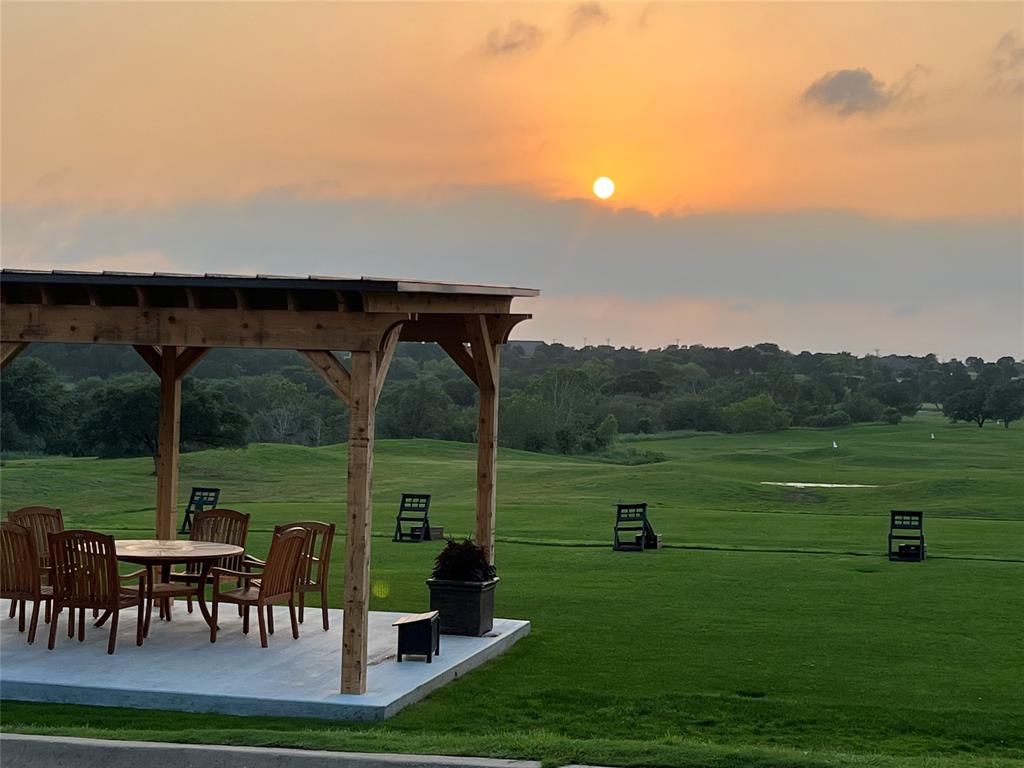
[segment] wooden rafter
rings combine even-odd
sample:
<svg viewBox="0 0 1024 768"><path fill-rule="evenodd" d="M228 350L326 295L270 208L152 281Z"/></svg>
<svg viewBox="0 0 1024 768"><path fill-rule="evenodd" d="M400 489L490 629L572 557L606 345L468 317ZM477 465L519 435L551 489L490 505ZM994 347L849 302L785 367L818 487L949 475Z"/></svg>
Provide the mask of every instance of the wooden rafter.
<svg viewBox="0 0 1024 768"><path fill-rule="evenodd" d="M136 351L148 365L158 376L162 374L162 356L160 351L150 345L132 345Z"/></svg>
<svg viewBox="0 0 1024 768"><path fill-rule="evenodd" d="M4 368L9 364L28 346L28 342L3 342L0 346L0 369Z"/></svg>
<svg viewBox="0 0 1024 768"><path fill-rule="evenodd" d="M455 341L446 340L442 340L438 342L442 348L475 385L477 382L477 376L472 355L467 349L464 343Z"/></svg>
<svg viewBox="0 0 1024 768"><path fill-rule="evenodd" d="M466 329L470 344L478 388L482 391L486 389L494 389L497 381L497 368L494 343L491 341L490 332L484 316L477 316L466 321Z"/></svg>
<svg viewBox="0 0 1024 768"><path fill-rule="evenodd" d="M201 347L188 347L178 354L176 365L176 372L179 379L185 375L209 352L209 348Z"/></svg>
<svg viewBox="0 0 1024 768"><path fill-rule="evenodd" d="M331 352L320 350L298 350L321 376L331 388L347 405L351 405L352 399L352 391L351 376L346 368Z"/></svg>
<svg viewBox="0 0 1024 768"><path fill-rule="evenodd" d="M377 364L374 404L375 406L379 401L389 368L394 356L400 336L400 326L397 326L389 332L384 341L383 349L377 355Z"/></svg>

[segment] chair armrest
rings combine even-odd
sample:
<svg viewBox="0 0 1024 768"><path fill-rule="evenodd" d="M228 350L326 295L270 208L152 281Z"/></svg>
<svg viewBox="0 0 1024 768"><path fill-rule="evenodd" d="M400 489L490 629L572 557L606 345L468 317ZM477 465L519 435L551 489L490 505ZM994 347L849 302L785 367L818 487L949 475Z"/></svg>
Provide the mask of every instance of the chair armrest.
<svg viewBox="0 0 1024 768"><path fill-rule="evenodd" d="M250 568L265 568L267 562L265 561L250 555L245 555L243 559L243 568L247 570Z"/></svg>
<svg viewBox="0 0 1024 768"><path fill-rule="evenodd" d="M263 574L243 571L238 571L219 567L215 567L210 570L210 575L214 577L221 576L227 576L242 579L260 578Z"/></svg>
<svg viewBox="0 0 1024 768"><path fill-rule="evenodd" d="M131 573L119 576L119 580L124 581L131 580L140 578L145 579L146 575L146 569L141 569Z"/></svg>

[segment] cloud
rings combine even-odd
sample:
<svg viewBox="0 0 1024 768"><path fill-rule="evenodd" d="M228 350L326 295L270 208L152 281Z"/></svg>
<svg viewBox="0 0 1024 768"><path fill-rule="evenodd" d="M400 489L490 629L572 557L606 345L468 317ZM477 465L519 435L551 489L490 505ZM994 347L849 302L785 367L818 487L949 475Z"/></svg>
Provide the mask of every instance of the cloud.
<svg viewBox="0 0 1024 768"><path fill-rule="evenodd" d="M993 50L990 66L990 75L992 82L992 88L995 92L1017 96L1024 95L1024 48L1021 44L1016 31L1012 29L1002 36Z"/></svg>
<svg viewBox="0 0 1024 768"><path fill-rule="evenodd" d="M608 24L612 19L604 8L597 2L583 2L574 6L568 15L568 37L572 38L578 34L591 28Z"/></svg>
<svg viewBox="0 0 1024 768"><path fill-rule="evenodd" d="M5 266L146 271L399 276L452 281L524 285L544 289L545 301L515 304L538 319L522 328L525 336L576 342L610 336L619 344L661 345L675 340L737 345L769 339L794 348L863 350L878 347L944 355L1019 356L1024 348L1020 219L891 220L838 211L652 215L629 209L615 210L581 200L552 201L505 188L477 187L423 200L376 199L324 200L278 193L231 201L74 213L51 206L0 206L0 244Z"/></svg>
<svg viewBox="0 0 1024 768"><path fill-rule="evenodd" d="M500 56L517 54L536 49L541 46L544 37L542 29L538 26L518 20L512 20L504 31L499 28L492 29L488 34L483 45L483 53L488 56Z"/></svg>
<svg viewBox="0 0 1024 768"><path fill-rule="evenodd" d="M875 114L895 107L906 106L920 98L914 88L914 80L926 71L923 67L917 66L910 70L900 79L887 86L866 68L844 69L828 72L809 86L802 95L802 101L806 104L836 112L839 117L844 118L858 114Z"/></svg>

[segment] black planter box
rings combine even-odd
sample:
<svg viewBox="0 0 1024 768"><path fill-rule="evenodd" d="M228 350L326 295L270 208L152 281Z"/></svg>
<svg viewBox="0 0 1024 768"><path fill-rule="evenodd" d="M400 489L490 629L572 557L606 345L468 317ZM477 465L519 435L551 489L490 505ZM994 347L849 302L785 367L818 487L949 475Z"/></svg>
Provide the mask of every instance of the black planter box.
<svg viewBox="0 0 1024 768"><path fill-rule="evenodd" d="M430 591L430 608L440 612L441 633L479 637L491 631L493 627L494 603L494 589L500 578L484 582L469 582L445 580L430 578L426 582Z"/></svg>

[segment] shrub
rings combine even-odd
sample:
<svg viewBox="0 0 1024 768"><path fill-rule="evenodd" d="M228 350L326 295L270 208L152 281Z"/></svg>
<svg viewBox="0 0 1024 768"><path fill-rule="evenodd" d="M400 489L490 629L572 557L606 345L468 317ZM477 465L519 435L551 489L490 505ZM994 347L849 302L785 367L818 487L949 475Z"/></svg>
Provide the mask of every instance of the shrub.
<svg viewBox="0 0 1024 768"><path fill-rule="evenodd" d="M487 549L476 545L470 538L459 541L450 538L436 557L432 575L436 579L475 582L488 581L496 577L496 569L488 560Z"/></svg>
<svg viewBox="0 0 1024 768"><path fill-rule="evenodd" d="M887 423L895 425L900 423L903 417L903 415L899 409L894 407L886 407L883 412L882 417Z"/></svg>

